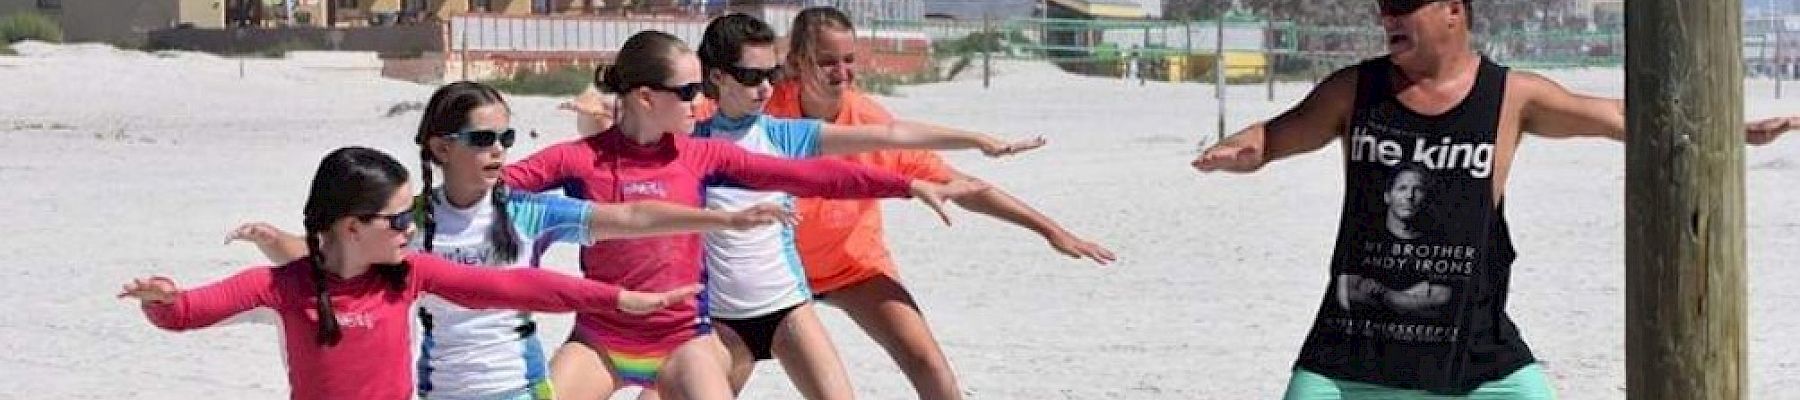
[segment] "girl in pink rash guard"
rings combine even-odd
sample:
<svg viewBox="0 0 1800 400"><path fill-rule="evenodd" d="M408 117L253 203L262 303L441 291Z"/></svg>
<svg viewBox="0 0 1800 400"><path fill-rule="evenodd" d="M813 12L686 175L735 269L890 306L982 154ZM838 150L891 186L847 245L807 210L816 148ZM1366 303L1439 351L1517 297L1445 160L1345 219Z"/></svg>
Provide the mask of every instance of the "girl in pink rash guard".
<svg viewBox="0 0 1800 400"><path fill-rule="evenodd" d="M691 285L656 294L622 291L616 286L534 269L492 270L459 265L430 255L409 253L406 244L412 228L412 198L406 170L390 156L371 149L350 146L331 153L319 164L304 211L308 256L280 266L250 268L224 280L189 290L179 290L172 280L157 276L127 283L118 297L139 298L144 313L157 327L179 331L209 326L229 317L256 308L272 308L280 317L292 399L407 399L413 397L409 322L414 302L422 293L430 293L470 308L503 308L545 312L608 311L642 314L691 298L700 288Z"/></svg>
<svg viewBox="0 0 1800 400"><path fill-rule="evenodd" d="M731 142L689 137L695 123L692 102L701 92L700 62L681 40L662 32L644 30L626 41L612 66L596 86L619 97L619 120L611 130L551 146L505 169L502 179L514 188L533 192L561 188L570 196L602 203L658 200L703 207L703 189L708 182L729 181L748 188L783 191L807 197L851 198L916 197L937 209L943 200L986 190L982 184L967 182L945 187L832 160L790 160L752 154ZM657 389L670 398L697 399L731 398L725 367L728 354L710 329L705 312L707 299L703 296L695 302L685 302L641 317L604 310L578 313L573 334L551 360L551 381L559 397L578 399L605 398L625 384ZM696 233L649 238L599 241L581 251L582 268L588 278L635 290L664 290L702 282L701 241Z"/></svg>

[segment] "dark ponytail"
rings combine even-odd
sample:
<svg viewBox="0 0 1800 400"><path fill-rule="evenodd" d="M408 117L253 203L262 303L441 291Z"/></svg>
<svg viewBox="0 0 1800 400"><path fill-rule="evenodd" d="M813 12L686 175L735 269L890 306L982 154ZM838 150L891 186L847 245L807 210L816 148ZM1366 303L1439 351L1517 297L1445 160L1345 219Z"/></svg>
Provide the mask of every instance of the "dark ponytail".
<svg viewBox="0 0 1800 400"><path fill-rule="evenodd" d="M314 286L319 327L317 339L321 346L333 346L342 340L342 333L330 300L328 287L330 278L325 266L328 261L324 249L325 235L334 223L345 218L358 218L381 213L391 196L405 184L408 178L406 170L394 158L375 150L359 147L346 147L331 152L322 160L312 181L309 196L303 210L306 243L309 251L308 259ZM405 288L408 268L402 264L373 265L372 269L394 290Z"/></svg>
<svg viewBox="0 0 1800 400"><path fill-rule="evenodd" d="M622 46L615 58L617 64L597 69L595 86L605 93L622 94L639 87L663 84L673 76L676 58L678 54L690 52L688 45L676 36L656 30L645 30L631 36Z"/></svg>

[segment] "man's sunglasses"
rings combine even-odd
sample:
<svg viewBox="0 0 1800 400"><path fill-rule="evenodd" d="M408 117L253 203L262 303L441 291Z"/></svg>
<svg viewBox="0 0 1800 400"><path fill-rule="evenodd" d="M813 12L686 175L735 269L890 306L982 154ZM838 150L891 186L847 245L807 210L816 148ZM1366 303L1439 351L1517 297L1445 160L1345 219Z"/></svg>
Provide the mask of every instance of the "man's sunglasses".
<svg viewBox="0 0 1800 400"><path fill-rule="evenodd" d="M1394 16L1403 16L1411 14L1424 6L1447 0L1378 0L1379 11L1381 15Z"/></svg>
<svg viewBox="0 0 1800 400"><path fill-rule="evenodd" d="M364 221L370 221L379 218L384 219L388 222L390 229L396 232L405 232L410 229L414 220L414 214L413 210L409 209L408 210L392 214L367 214L357 216Z"/></svg>
<svg viewBox="0 0 1800 400"><path fill-rule="evenodd" d="M498 142L502 148L510 148L516 141L516 131L511 128L505 128L501 130L465 130L447 133L443 135L452 138L465 145L477 148L483 148L491 146Z"/></svg>
<svg viewBox="0 0 1800 400"><path fill-rule="evenodd" d="M699 82L694 82L676 87L671 87L661 84L645 84L641 86L654 90L671 93L677 95L683 102L691 102L701 94L704 85Z"/></svg>
<svg viewBox="0 0 1800 400"><path fill-rule="evenodd" d="M724 71L740 84L747 86L758 86L765 82L771 82L779 80L785 75L783 68L779 66L763 69L730 66Z"/></svg>

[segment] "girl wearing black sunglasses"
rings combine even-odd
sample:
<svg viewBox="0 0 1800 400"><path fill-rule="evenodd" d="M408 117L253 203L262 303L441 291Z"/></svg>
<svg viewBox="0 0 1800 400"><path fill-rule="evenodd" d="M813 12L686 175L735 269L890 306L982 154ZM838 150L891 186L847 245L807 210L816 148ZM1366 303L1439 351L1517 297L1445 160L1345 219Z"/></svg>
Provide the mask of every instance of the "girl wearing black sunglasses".
<svg viewBox="0 0 1800 400"><path fill-rule="evenodd" d="M779 360L791 381L807 399L853 399L854 389L829 337L816 314L792 226L769 226L740 231L705 233L708 281L709 311L721 326L720 335L731 355L731 383L734 391L742 389L758 361ZM715 18L706 28L698 54L705 72L707 95L716 101L717 112L697 126L695 136L727 140L748 151L784 158L800 158L898 148L927 149L978 149L996 157L1038 148L1045 143L1042 138L1009 143L983 134L906 121L880 125L837 125L810 119L789 119L764 116L761 110L782 70L775 49L776 34L770 26L750 15L738 13ZM766 202L794 203L793 197L784 192L753 190L728 182L711 182L705 191L708 209L735 210Z"/></svg>
<svg viewBox="0 0 1800 400"><path fill-rule="evenodd" d="M332 152L321 161L303 211L306 255L279 266L252 268L215 283L184 291L166 277L141 278L124 285L119 296L138 299L147 318L158 327L178 331L208 327L232 316L256 308L271 308L280 317L291 395L294 399L408 398L413 396L412 350L407 349L414 301L428 292L460 306L554 312L612 310L638 315L688 300L700 289L691 285L660 293L624 292L616 286L533 269L498 270L465 266L439 257L410 251L407 243L414 224L410 214L414 203L406 170L393 158L372 149L349 147Z"/></svg>
<svg viewBox="0 0 1800 400"><path fill-rule="evenodd" d="M835 198L917 197L936 207L947 199L984 190L978 182L946 187L834 161L793 161L751 154L727 142L688 138L695 124L692 102L700 92L700 67L693 53L678 39L663 32L644 31L629 38L596 86L619 97L617 124L604 132L547 148L503 171L503 181L525 191L574 187L573 196L610 203L643 200L667 200L695 206L704 205L702 191L705 181L728 180L753 188ZM723 366L728 358L697 301L644 317L605 312L578 314L572 339L559 350L551 365L557 394L570 398L605 398L625 384L654 388L671 397L691 399L724 399L732 396ZM700 240L696 234L667 237L601 241L583 250L583 265L589 277L631 288L679 287L702 281Z"/></svg>
<svg viewBox="0 0 1800 400"><path fill-rule="evenodd" d="M409 225L415 217L425 233L413 238L412 246L459 262L496 268L536 267L539 255L553 242L588 244L595 240L721 229L742 229L786 219L786 212L776 205L761 205L730 214L658 202L636 202L625 204L598 204L559 196L510 190L498 182L501 162L516 139L507 105L497 91L478 83L458 82L441 87L429 100L414 141L419 144L426 190L414 201L417 214L371 215ZM551 393L545 354L539 344L535 322L529 314L507 310L473 310L433 297L422 299L418 313L423 326L422 364L416 374L421 397L517 399L549 398ZM252 236L255 231L273 229L257 224L247 226L246 238L266 237L290 243L264 246L278 262L305 255L304 248L291 243L300 240L278 232ZM432 187L433 171L443 171L444 185Z"/></svg>

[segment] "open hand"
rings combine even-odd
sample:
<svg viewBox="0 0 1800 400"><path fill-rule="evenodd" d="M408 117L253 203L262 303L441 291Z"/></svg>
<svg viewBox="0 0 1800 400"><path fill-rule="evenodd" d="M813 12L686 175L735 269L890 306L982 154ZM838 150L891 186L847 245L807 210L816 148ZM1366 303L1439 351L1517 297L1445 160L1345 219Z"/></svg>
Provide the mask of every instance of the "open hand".
<svg viewBox="0 0 1800 400"><path fill-rule="evenodd" d="M225 240L226 244L236 241L245 241L261 245L272 245L277 243L282 237L289 236L289 234L270 224L263 222L253 222L243 224L229 233Z"/></svg>
<svg viewBox="0 0 1800 400"><path fill-rule="evenodd" d="M779 223L792 226L798 223L798 217L789 209L778 204L768 203L763 203L732 213L730 225L735 229L742 230L775 223Z"/></svg>
<svg viewBox="0 0 1800 400"><path fill-rule="evenodd" d="M639 315L645 314L671 306L692 298L700 292L701 286L697 284L692 284L673 290L656 293L642 292L627 290L621 290L618 299L618 308L628 314Z"/></svg>
<svg viewBox="0 0 1800 400"><path fill-rule="evenodd" d="M995 140L988 141L981 146L981 150L986 156L993 157L1001 157L1025 152L1045 146L1048 141L1044 138L1040 136L1029 139L1010 142L1003 142Z"/></svg>
<svg viewBox="0 0 1800 400"><path fill-rule="evenodd" d="M944 202L957 198L972 195L991 189L986 183L971 179L959 179L943 185L917 180L912 181L911 193L912 197L919 199L935 212L946 225L951 225L951 221L944 209Z"/></svg>
<svg viewBox="0 0 1800 400"><path fill-rule="evenodd" d="M133 297L144 303L166 303L171 301L180 291L172 280L162 277L152 277L135 279L131 282L122 286L122 291L115 297L120 298Z"/></svg>
<svg viewBox="0 0 1800 400"><path fill-rule="evenodd" d="M1190 164L1201 172L1209 172L1220 171L1241 173L1252 172L1259 168L1263 163L1263 157L1262 150L1257 147L1241 145L1226 142L1206 150Z"/></svg>
<svg viewBox="0 0 1800 400"><path fill-rule="evenodd" d="M1116 256L1108 249L1098 244L1067 234L1061 234L1048 239L1052 247L1060 253L1075 259L1087 258L1103 266L1117 260Z"/></svg>
<svg viewBox="0 0 1800 400"><path fill-rule="evenodd" d="M1784 133L1800 127L1800 117L1777 117L1751 122L1745 124L1746 142L1753 145L1763 145L1771 143Z"/></svg>

